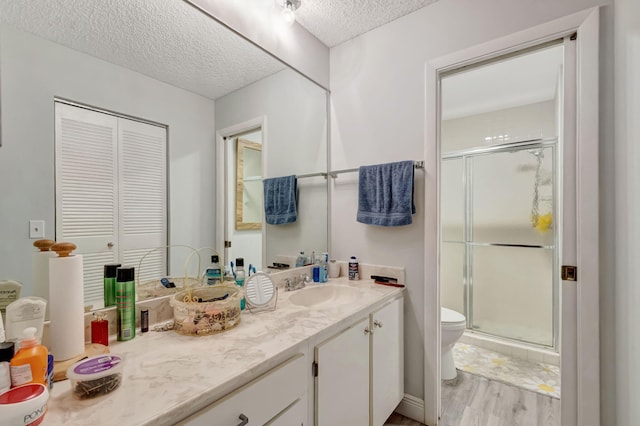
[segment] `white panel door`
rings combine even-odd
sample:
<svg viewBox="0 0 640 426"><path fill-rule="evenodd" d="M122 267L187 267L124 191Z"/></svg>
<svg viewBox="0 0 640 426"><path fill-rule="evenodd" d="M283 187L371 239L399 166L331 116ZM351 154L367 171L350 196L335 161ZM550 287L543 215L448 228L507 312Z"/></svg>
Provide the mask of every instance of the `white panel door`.
<svg viewBox="0 0 640 426"><path fill-rule="evenodd" d="M116 161L117 143L117 118L112 116L60 103L55 103L55 119L56 241L69 241L77 245L76 253L84 255L84 301L102 300L103 284L103 265L116 261L117 245L117 224L118 220L117 203Z"/></svg>
<svg viewBox="0 0 640 426"><path fill-rule="evenodd" d="M317 346L315 350L315 358L318 365L318 374L316 380L316 426L334 426L338 425L361 426L369 426L369 360L370 348L369 333L364 331L370 326L368 317L342 333Z"/></svg>
<svg viewBox="0 0 640 426"><path fill-rule="evenodd" d="M403 299L397 299L372 314L373 333L372 360L372 426L382 426L404 397L403 342Z"/></svg>
<svg viewBox="0 0 640 426"><path fill-rule="evenodd" d="M119 118L118 132L119 138L118 164L119 169L119 260L124 264L135 267L141 283L149 279L157 279L166 275L166 250L156 250L149 253L151 248L164 247L167 243L167 217L166 128ZM140 259L149 252L141 265Z"/></svg>

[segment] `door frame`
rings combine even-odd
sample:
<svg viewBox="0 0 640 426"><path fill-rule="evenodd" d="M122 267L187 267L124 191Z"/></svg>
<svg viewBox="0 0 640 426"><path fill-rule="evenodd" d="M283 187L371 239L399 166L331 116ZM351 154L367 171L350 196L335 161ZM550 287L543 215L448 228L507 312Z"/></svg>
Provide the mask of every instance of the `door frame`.
<svg viewBox="0 0 640 426"><path fill-rule="evenodd" d="M226 203L228 196L227 161L226 148L226 138L235 136L242 133L246 133L257 129L261 129L262 149L262 157L263 177L267 160L267 151L265 147L267 143L267 120L266 116L260 116L242 122L216 131L215 149L216 161L216 173L215 196L217 201L223 200L224 209L223 214L216 214L216 232L214 240L215 246L220 253L224 253L221 262L228 262L227 255L227 251L224 246L226 238L227 227L225 225L228 221L228 209ZM262 264L265 265L266 241L266 228L263 224L262 229ZM220 210L217 206L218 213Z"/></svg>
<svg viewBox="0 0 640 426"><path fill-rule="evenodd" d="M575 294L574 300L563 301L563 309L574 308L575 328L576 349L571 358L561 354L562 369L573 377L568 386L563 385L561 404L562 426L587 425L598 425L600 420L599 335L599 206L598 132L599 98L598 90L599 76L599 8L595 7L442 57L425 64L426 95L425 148L425 250L424 274L426 284L424 294L424 422L430 425L437 425L441 411L440 350L440 215L439 211L440 189L440 95L439 76L442 72L520 50L577 32L576 49L576 106L575 110L576 160L576 259L563 259L563 263L574 260L579 272L579 284L563 282L562 294Z"/></svg>

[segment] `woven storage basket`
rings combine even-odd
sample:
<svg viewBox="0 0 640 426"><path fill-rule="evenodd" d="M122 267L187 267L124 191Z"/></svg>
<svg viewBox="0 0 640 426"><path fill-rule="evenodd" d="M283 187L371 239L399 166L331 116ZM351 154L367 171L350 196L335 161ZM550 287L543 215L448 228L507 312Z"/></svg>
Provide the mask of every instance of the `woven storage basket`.
<svg viewBox="0 0 640 426"><path fill-rule="evenodd" d="M188 268L193 256L195 255L196 265L196 271L200 271L200 260L199 251L192 247L184 245L169 245L154 248L150 250L140 259L136 273L136 292L137 300L144 300L152 298L171 295L190 288L197 288L203 285L201 277L188 276ZM147 279L141 282L141 278L144 267L143 263L148 256L153 253L162 250L174 249L175 248L186 248L191 252L186 258L184 268L184 275L181 277L160 277L156 279ZM172 288L168 288L162 285L161 278L166 278L176 286Z"/></svg>

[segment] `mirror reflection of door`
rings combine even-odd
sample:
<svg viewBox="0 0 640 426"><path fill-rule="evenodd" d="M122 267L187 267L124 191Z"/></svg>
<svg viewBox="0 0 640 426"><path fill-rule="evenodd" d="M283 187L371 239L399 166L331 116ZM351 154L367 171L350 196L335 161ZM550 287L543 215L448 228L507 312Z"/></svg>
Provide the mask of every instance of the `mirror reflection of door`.
<svg viewBox="0 0 640 426"><path fill-rule="evenodd" d="M262 144L249 141L245 139L238 138L236 145L236 212L235 216L236 230L260 230L262 227L262 201L263 197L262 184Z"/></svg>
<svg viewBox="0 0 640 426"><path fill-rule="evenodd" d="M136 267L136 280L143 282L167 275L167 253L162 250L150 252L150 248L167 246L167 182L166 178L167 160L167 127L157 125L61 102L55 102L55 156L56 220L55 237L57 241L70 241L77 245L76 254L83 255L84 303L94 309L104 307L103 286L104 264L119 263Z"/></svg>
<svg viewBox="0 0 640 426"><path fill-rule="evenodd" d="M258 128L250 131L237 134L226 138L225 148L226 166L226 180L227 184L226 199L227 212L225 222L226 240L231 242L231 247L225 250L225 262L234 261L240 257L244 258L245 270L250 263L259 271L262 267L263 241L262 228L263 215L262 164L262 130Z"/></svg>

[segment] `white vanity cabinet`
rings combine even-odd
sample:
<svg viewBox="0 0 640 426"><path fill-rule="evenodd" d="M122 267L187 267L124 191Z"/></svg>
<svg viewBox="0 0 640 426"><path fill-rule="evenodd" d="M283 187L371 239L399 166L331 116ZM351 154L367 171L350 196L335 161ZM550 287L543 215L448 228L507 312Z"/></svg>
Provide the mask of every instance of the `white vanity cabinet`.
<svg viewBox="0 0 640 426"><path fill-rule="evenodd" d="M403 298L396 298L337 335L315 346L315 360L317 367L317 374L315 380L315 412L316 426L348 425L353 426L382 426L404 396L403 349Z"/></svg>
<svg viewBox="0 0 640 426"><path fill-rule="evenodd" d="M259 426L267 424L278 426L284 425L291 426L305 425L307 416L307 403L306 395L309 360L304 354L300 353L216 402L192 415L177 425L184 426Z"/></svg>

